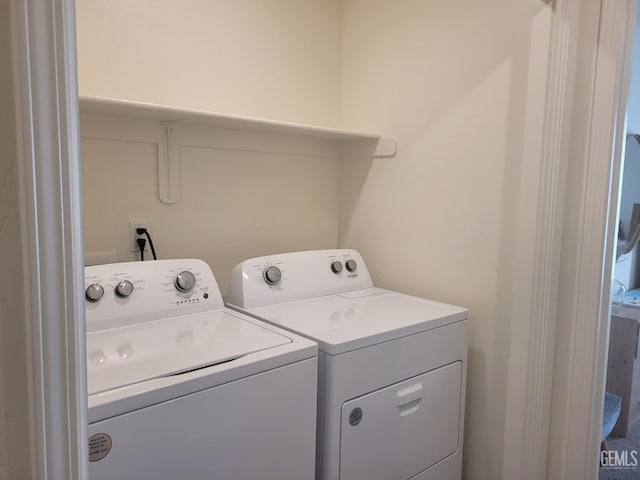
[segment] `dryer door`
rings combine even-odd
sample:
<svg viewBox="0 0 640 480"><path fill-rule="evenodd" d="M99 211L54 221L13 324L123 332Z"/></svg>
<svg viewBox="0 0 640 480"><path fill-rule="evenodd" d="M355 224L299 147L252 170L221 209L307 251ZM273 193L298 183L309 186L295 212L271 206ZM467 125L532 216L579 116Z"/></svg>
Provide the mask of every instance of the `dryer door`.
<svg viewBox="0 0 640 480"><path fill-rule="evenodd" d="M408 479L456 452L459 446L462 364L456 362L349 401L342 405L341 427L340 480L371 480Z"/></svg>

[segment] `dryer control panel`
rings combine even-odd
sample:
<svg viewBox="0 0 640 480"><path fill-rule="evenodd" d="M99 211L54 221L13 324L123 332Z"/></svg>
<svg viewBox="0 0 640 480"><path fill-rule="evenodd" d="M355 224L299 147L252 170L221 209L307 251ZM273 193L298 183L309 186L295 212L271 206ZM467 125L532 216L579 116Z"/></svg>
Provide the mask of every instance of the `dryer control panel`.
<svg viewBox="0 0 640 480"><path fill-rule="evenodd" d="M217 282L210 268L205 262L195 259L180 259L139 262L129 262L89 266L85 267L85 299L87 332L180 315L224 308L224 306Z"/></svg>
<svg viewBox="0 0 640 480"><path fill-rule="evenodd" d="M335 249L298 252L260 257L246 260L235 267L232 273L228 300L229 304L242 308L250 308L284 302L307 299L327 295L365 289L374 286L363 258L357 251L349 249Z"/></svg>

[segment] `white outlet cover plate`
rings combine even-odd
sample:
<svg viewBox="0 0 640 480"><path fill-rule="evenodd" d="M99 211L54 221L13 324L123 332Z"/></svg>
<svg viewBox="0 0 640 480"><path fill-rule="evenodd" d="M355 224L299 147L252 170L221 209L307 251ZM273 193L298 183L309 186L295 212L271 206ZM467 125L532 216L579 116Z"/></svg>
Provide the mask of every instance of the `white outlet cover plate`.
<svg viewBox="0 0 640 480"><path fill-rule="evenodd" d="M140 237L147 239L145 235L139 236L136 231L137 228L149 228L148 222L144 221L129 221L130 239L130 252L139 252L139 248L136 241ZM148 240L145 245L144 251L150 251Z"/></svg>

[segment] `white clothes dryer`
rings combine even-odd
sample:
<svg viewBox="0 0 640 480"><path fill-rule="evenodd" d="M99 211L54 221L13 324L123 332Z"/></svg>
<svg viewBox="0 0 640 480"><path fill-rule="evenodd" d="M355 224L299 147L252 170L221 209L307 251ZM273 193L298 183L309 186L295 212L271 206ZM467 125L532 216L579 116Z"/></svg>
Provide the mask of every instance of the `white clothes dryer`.
<svg viewBox="0 0 640 480"><path fill-rule="evenodd" d="M89 440L89 480L145 479L168 480L310 479L314 478L317 356L317 346L314 342L224 307L217 283L208 265L200 260L161 260L85 267L87 346Z"/></svg>
<svg viewBox="0 0 640 480"><path fill-rule="evenodd" d="M232 273L228 306L319 342L319 368L316 478L326 480L452 480L461 479L463 426L468 337L468 309L458 307L374 287L365 263L359 253L353 250L321 250L253 258L237 265Z"/></svg>

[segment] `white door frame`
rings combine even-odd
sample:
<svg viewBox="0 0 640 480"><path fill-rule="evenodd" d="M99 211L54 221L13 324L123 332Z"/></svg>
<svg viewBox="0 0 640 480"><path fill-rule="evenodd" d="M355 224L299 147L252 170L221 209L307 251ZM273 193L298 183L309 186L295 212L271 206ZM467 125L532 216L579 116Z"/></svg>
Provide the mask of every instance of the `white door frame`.
<svg viewBox="0 0 640 480"><path fill-rule="evenodd" d="M554 145L542 142L541 166L553 174L541 177L538 190L547 209L538 216L536 257L544 266L543 275L536 276L532 298L537 298L542 307L532 303L528 323L531 333L526 371L528 390L525 401L535 394L535 400L525 412L524 459L523 468L531 468L536 474L524 474L523 478L572 479L597 479L610 308L609 295L616 227L616 214L627 83L629 74L629 49L635 16L635 0L602 0L598 2L582 2L578 0L557 0L554 5L554 25L552 29L548 80L547 115L543 129L543 138L549 133ZM548 158L545 147L552 153ZM546 473L540 470L546 464Z"/></svg>
<svg viewBox="0 0 640 480"><path fill-rule="evenodd" d="M520 201L516 228L513 289L510 293L512 301L511 317L513 321L510 348L505 436L502 471L502 479L517 478L538 480L546 477L552 378L554 356L564 205L564 185L567 167L567 140L570 127L570 103L566 101L573 82L572 64L575 60L575 45L574 32L578 23L577 2L570 0L558 0L553 4L534 0L535 7L532 22L520 189Z"/></svg>
<svg viewBox="0 0 640 480"><path fill-rule="evenodd" d="M28 368L32 478L40 480L51 479L82 480L87 478L86 370L84 318L82 237L79 162L78 104L76 74L75 15L73 0L11 0L12 12L13 65L17 116L19 178L23 248L25 316L28 334L27 347L31 362Z"/></svg>
<svg viewBox="0 0 640 480"><path fill-rule="evenodd" d="M512 326L505 435L509 437L503 456L502 477L538 480L597 479L609 317L609 294L616 221L616 207L629 62L630 33L635 17L635 0L601 0L595 3L576 0L557 0L550 2L534 0L522 165L521 198L516 236L515 272L512 292Z"/></svg>
<svg viewBox="0 0 640 480"><path fill-rule="evenodd" d="M564 234L562 279L556 340L558 344L554 366L555 374L552 407L557 412L551 425L549 478L597 478L604 389L605 384L610 312L610 284L614 258L618 195L632 36L635 22L635 0L601 0L599 22L594 22L598 33L594 45L581 44L582 51L593 52L593 78L576 78L575 86L581 81L591 86L590 96L574 98L574 102L586 102L588 107L584 110L587 121L583 128L574 118L571 140L572 183L568 184L566 216L576 230ZM589 28L589 17L582 16L583 28Z"/></svg>

